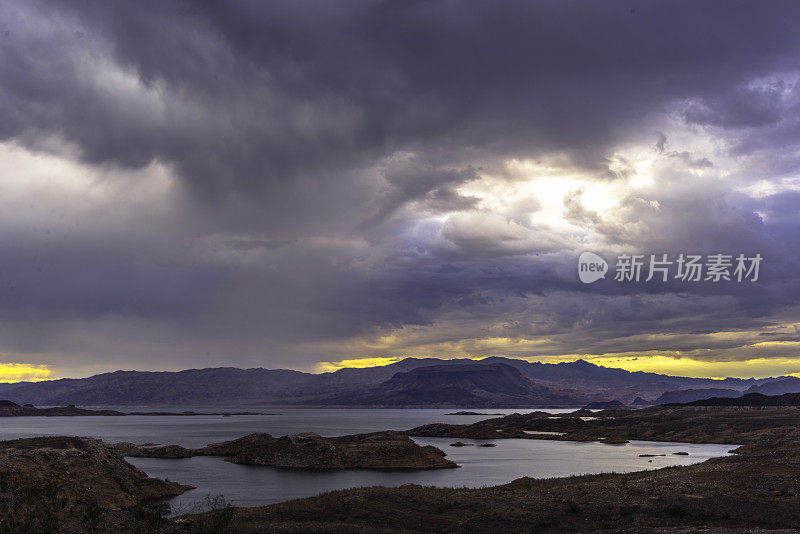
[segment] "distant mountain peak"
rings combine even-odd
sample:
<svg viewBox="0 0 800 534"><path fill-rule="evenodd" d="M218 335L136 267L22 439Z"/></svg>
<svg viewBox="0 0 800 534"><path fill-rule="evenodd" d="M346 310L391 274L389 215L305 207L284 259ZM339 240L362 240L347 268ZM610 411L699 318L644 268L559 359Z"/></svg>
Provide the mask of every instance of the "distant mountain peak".
<svg viewBox="0 0 800 534"><path fill-rule="evenodd" d="M319 399L313 404L334 405L384 406L410 406L441 405L463 407L497 406L510 407L524 407L546 404L559 404L576 406L582 403L582 398L569 395L535 383L524 375L515 367L495 360L490 363L466 361L419 367L395 374L388 380L369 390L356 392Z"/></svg>

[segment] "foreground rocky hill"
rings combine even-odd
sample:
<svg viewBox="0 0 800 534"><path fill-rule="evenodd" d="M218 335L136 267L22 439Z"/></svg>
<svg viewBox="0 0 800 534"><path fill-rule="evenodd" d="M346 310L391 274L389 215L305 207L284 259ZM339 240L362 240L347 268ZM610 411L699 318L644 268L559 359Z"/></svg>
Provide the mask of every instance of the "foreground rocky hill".
<svg viewBox="0 0 800 534"><path fill-rule="evenodd" d="M166 509L158 499L179 495L192 487L152 478L123 460L122 454L97 439L70 437L44 437L0 442L0 532L70 533L79 532L153 532L166 525Z"/></svg>

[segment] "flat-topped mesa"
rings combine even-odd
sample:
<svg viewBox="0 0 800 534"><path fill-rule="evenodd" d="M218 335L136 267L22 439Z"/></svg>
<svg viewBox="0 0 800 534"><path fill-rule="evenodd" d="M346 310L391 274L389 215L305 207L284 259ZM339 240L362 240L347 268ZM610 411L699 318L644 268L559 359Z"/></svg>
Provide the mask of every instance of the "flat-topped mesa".
<svg viewBox="0 0 800 534"><path fill-rule="evenodd" d="M266 433L256 433L231 441L209 445L194 452L198 454L228 456L227 460L233 463L287 467L330 469L345 468L384 469L429 469L458 467L456 463L446 459L444 451L432 446L420 446L402 432L388 431L333 437L322 437L312 432L276 438Z"/></svg>

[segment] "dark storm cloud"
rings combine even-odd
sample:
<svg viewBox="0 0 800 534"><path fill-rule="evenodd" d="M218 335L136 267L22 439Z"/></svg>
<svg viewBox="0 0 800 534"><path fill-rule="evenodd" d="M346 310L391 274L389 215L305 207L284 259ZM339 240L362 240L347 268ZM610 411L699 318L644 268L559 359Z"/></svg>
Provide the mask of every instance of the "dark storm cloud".
<svg viewBox="0 0 800 534"><path fill-rule="evenodd" d="M461 195L452 188L456 185L475 179L477 175L474 168L450 168L431 162L421 161L416 158L399 158L399 161L390 161L382 172L382 176L387 183L387 187L381 194L373 216L364 223L370 225L382 222L400 208L409 202L422 201L424 207L434 212L467 210L475 206L477 199Z"/></svg>
<svg viewBox="0 0 800 534"><path fill-rule="evenodd" d="M765 88L737 88L721 96L712 97L705 101L690 103L684 113L685 117L689 122L731 128L756 127L775 123L781 116L781 95L783 83L779 83Z"/></svg>
<svg viewBox="0 0 800 534"><path fill-rule="evenodd" d="M197 3L159 2L43 4L18 6L24 20L10 20L3 49L5 137L57 131L80 145L87 160L142 166L155 157L176 164L188 183L222 201L235 192L289 197L294 190L285 184L299 175L327 178L334 170L358 168L400 149L440 154L439 160L464 158L471 150L493 156L567 150L580 162L601 171L604 150L626 134L630 122L676 98L709 99L777 65L796 66L799 35L794 31L800 8L794 4L714 3L652 4L633 10L626 4L509 2L504 4L431 2L338 2L324 5L295 1ZM130 102L103 98L103 87L87 87L72 55L100 49L161 94L167 107L160 114L129 108ZM756 101L748 109L726 99L723 104L708 103L704 109L741 114L718 120L735 125L769 119L771 107L749 93L740 101ZM15 26L45 13L43 28Z"/></svg>
<svg viewBox="0 0 800 534"><path fill-rule="evenodd" d="M170 344L187 349L173 357L176 368L194 361L198 344L241 362L301 366L327 357L292 346L305 341L337 341L382 328L434 325L447 318L469 316L476 324L520 314L509 333L544 335L585 327L588 333L561 348L574 351L601 335L610 340L665 328L688 334L704 315L712 330L759 325L751 318L797 301L786 264L797 252L787 249L797 217L792 198L783 193L756 199L735 190L735 184L697 178L691 172L718 168L718 155L673 148L660 123L671 114L729 144L731 154L769 153L769 173L791 172L800 128L786 113L797 110L793 84L774 77L800 69L800 5L787 2L682 2L645 4L582 2L228 2L8 2L0 10L0 139L39 152L65 154L86 166L135 172L159 162L175 174L182 197L171 216L159 221L131 218L126 229L104 227L103 219L86 215L83 226L62 233L59 242L37 242L32 228L0 229L6 285L2 306L9 321L3 343L9 350L56 351L67 338L72 352L75 320L138 321L115 340L132 345L156 322ZM630 178L635 172L633 162L612 157L618 146L644 140L666 162L651 191L625 197L611 216L584 206L589 193L575 189L564 197L564 219L602 237L604 246L647 252L699 251L766 252L775 263L772 282L760 293L746 288L699 290L703 298L689 303L676 286L640 289L580 286L574 278L574 235L527 222L524 216L541 208L539 198L522 199L514 210L501 215L458 188L488 171L503 175L503 162L513 158L536 161L557 155L562 166L606 183ZM23 335L37 319L52 326L51 336ZM715 312L721 301L734 303L734 311ZM512 303L530 298L531 312ZM557 294L539 307L532 301Z"/></svg>

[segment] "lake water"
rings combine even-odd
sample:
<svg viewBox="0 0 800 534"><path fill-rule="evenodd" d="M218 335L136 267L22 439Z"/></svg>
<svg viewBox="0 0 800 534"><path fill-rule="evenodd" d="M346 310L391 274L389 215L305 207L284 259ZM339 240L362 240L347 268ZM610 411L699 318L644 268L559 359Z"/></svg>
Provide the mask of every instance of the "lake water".
<svg viewBox="0 0 800 534"><path fill-rule="evenodd" d="M207 495L222 495L236 506L258 506L345 488L376 485L395 486L411 483L444 487L478 487L503 484L523 476L540 477L557 477L579 474L632 471L695 463L726 454L735 445L723 444L687 444L635 441L625 445L525 439L494 440L496 447L450 447L451 438L414 438L421 445L431 444L444 450L461 468L420 471L382 471L357 469L324 471L236 465L217 457L199 457L184 459L128 458L130 462L152 476L192 485L198 488L172 500L175 513L200 511ZM312 409L279 407L248 411L268 411L276 415L220 416L33 417L0 418L0 439L53 435L70 435L96 437L111 443L122 441L138 443L178 444L187 447L199 447L210 443L234 439L253 432L266 432L276 436L310 431L329 436L388 430L404 430L431 422L472 423L491 416L451 416L446 409ZM491 409L485 413L509 413L532 411ZM639 454L667 454L643 459ZM689 456L675 456L672 452L688 452ZM482 441L459 439L477 445ZM566 410L545 410L555 414Z"/></svg>

